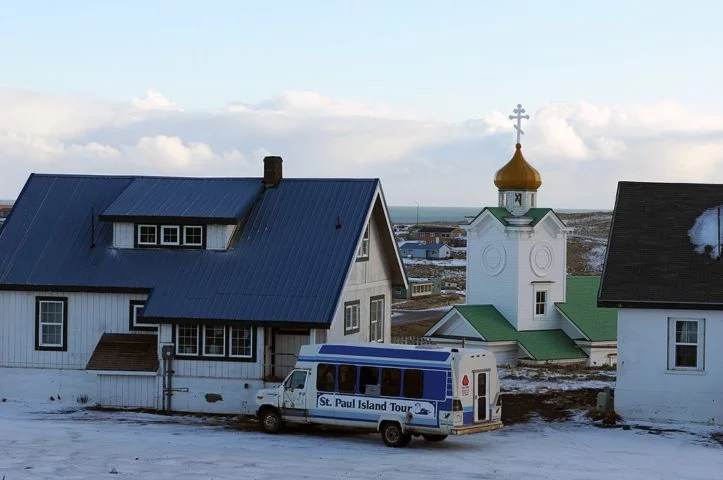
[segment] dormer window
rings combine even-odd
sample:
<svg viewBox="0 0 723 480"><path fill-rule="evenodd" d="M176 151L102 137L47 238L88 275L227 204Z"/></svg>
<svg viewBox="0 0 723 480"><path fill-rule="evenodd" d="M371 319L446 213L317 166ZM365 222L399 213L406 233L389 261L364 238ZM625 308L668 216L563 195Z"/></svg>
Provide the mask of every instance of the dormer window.
<svg viewBox="0 0 723 480"><path fill-rule="evenodd" d="M357 256L357 260L368 260L369 256L369 227L367 226L364 233L361 244L359 248Z"/></svg>
<svg viewBox="0 0 723 480"><path fill-rule="evenodd" d="M161 245L180 245L180 226L167 226L165 225L161 227Z"/></svg>
<svg viewBox="0 0 723 480"><path fill-rule="evenodd" d="M138 245L157 245L157 226L153 225L139 225L137 232L138 232L137 241Z"/></svg>
<svg viewBox="0 0 723 480"><path fill-rule="evenodd" d="M184 240L183 241L184 245L188 246L192 246L201 247L203 244L203 228L200 226L184 226L183 229Z"/></svg>

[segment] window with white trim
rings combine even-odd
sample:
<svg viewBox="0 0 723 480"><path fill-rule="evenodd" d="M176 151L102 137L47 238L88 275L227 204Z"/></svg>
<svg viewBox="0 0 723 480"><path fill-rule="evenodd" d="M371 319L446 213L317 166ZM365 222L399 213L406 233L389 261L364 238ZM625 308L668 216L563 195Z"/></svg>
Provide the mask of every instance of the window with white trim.
<svg viewBox="0 0 723 480"><path fill-rule="evenodd" d="M176 355L199 355L199 325L176 325Z"/></svg>
<svg viewBox="0 0 723 480"><path fill-rule="evenodd" d="M205 326L204 328L203 343L203 354L206 356L225 356L225 350L226 340L225 338L226 326Z"/></svg>
<svg viewBox="0 0 723 480"><path fill-rule="evenodd" d="M229 357L251 358L253 355L253 342L252 327L231 326L229 327L230 345Z"/></svg>
<svg viewBox="0 0 723 480"><path fill-rule="evenodd" d="M360 301L353 301L351 302L346 302L344 306L344 334L346 335L360 332Z"/></svg>
<svg viewBox="0 0 723 480"><path fill-rule="evenodd" d="M67 298L63 297L36 297L36 350L59 350L64 351L67 347Z"/></svg>
<svg viewBox="0 0 723 480"><path fill-rule="evenodd" d="M157 245L157 225L139 225L137 232L137 243L140 245Z"/></svg>
<svg viewBox="0 0 723 480"><path fill-rule="evenodd" d="M186 246L203 246L203 228L200 226L183 226L183 233L184 237L183 244Z"/></svg>
<svg viewBox="0 0 723 480"><path fill-rule="evenodd" d="M700 371L704 370L704 341L705 319L669 318L669 342L668 369L673 370L691 370Z"/></svg>
<svg viewBox="0 0 723 480"><path fill-rule="evenodd" d="M167 226L165 225L161 227L161 245L180 245L180 226Z"/></svg>
<svg viewBox="0 0 723 480"><path fill-rule="evenodd" d="M547 314L547 305L548 291L540 289L541 290L535 290L535 294L534 313L535 317L545 317Z"/></svg>
<svg viewBox="0 0 723 480"><path fill-rule="evenodd" d="M358 251L357 258L360 259L369 258L369 226L367 225Z"/></svg>
<svg viewBox="0 0 723 480"><path fill-rule="evenodd" d="M144 302L140 301L132 300L130 303L130 313L129 326L131 330L146 330L157 331L158 327L156 324L148 323L144 323L143 318L143 314Z"/></svg>
<svg viewBox="0 0 723 480"><path fill-rule="evenodd" d="M372 297L370 301L370 325L369 342L384 342L384 313L385 299L383 295L379 297Z"/></svg>

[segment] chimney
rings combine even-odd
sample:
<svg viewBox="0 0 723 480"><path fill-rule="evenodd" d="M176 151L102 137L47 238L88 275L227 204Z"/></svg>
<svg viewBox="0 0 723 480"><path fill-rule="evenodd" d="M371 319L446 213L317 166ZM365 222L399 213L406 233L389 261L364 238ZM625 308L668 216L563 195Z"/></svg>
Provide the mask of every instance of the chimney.
<svg viewBox="0 0 723 480"><path fill-rule="evenodd" d="M264 159L264 188L270 188L277 187L282 179L282 158L278 156L266 156Z"/></svg>

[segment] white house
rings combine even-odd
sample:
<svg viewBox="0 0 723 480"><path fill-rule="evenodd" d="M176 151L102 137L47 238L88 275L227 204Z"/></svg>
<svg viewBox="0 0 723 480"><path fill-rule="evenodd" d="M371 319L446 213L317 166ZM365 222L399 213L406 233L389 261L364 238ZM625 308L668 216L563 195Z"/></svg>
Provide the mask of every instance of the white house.
<svg viewBox="0 0 723 480"><path fill-rule="evenodd" d="M600 306L618 308L618 363L614 402L616 411L626 419L642 420L699 422L723 425L723 323L723 261L720 257L723 224L720 217L723 204L723 185L619 182L613 223L598 300Z"/></svg>
<svg viewBox="0 0 723 480"><path fill-rule="evenodd" d="M484 346L494 352L500 364L515 364L519 360L536 363L545 362L583 362L593 366L615 363L615 316L596 307L597 276L586 279L567 276L567 238L570 230L551 208L537 208L537 192L542 183L540 173L524 159L518 137L514 155L496 174L494 181L499 190L498 206L485 208L468 224L459 226L467 232L467 286L466 305L453 308L424 334L438 343L460 343Z"/></svg>
<svg viewBox="0 0 723 480"><path fill-rule="evenodd" d="M384 196L378 179L282 179L282 158L266 157L263 178L185 178L114 176L30 175L0 235L0 397L55 399L114 407L137 407L202 412L251 413L256 390L282 377L293 364L301 344L320 342L390 342L390 307L393 286L409 287L394 239Z"/></svg>
<svg viewBox="0 0 723 480"><path fill-rule="evenodd" d="M435 260L451 258L451 249L448 245L440 243L435 243L425 244L424 242L416 241L407 241L399 245L400 253L404 258L423 259Z"/></svg>

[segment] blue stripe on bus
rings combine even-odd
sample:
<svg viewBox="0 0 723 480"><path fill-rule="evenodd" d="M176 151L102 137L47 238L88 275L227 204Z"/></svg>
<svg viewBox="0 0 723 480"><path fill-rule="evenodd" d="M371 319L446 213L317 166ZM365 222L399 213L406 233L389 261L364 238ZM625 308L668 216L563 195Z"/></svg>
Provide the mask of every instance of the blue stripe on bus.
<svg viewBox="0 0 723 480"><path fill-rule="evenodd" d="M333 411L317 409L311 409L309 412L309 418L321 418L337 420L345 420L369 422L377 423L381 418L378 413L339 412L339 414L335 414ZM431 419L414 418L411 423L404 423L413 426L438 426L437 418Z"/></svg>
<svg viewBox="0 0 723 480"><path fill-rule="evenodd" d="M320 349L319 353L323 354L356 356L359 357L368 357L387 358L421 360L443 362L448 360L450 356L450 352L419 349L420 350L371 347L348 345L323 345Z"/></svg>
<svg viewBox="0 0 723 480"><path fill-rule="evenodd" d="M410 368L445 371L451 371L451 367L447 366L435 365L416 363L398 363L368 360L364 359L355 359L340 357L306 356L301 356L296 360L301 361L328 363L337 363L359 365L369 365L387 367Z"/></svg>

